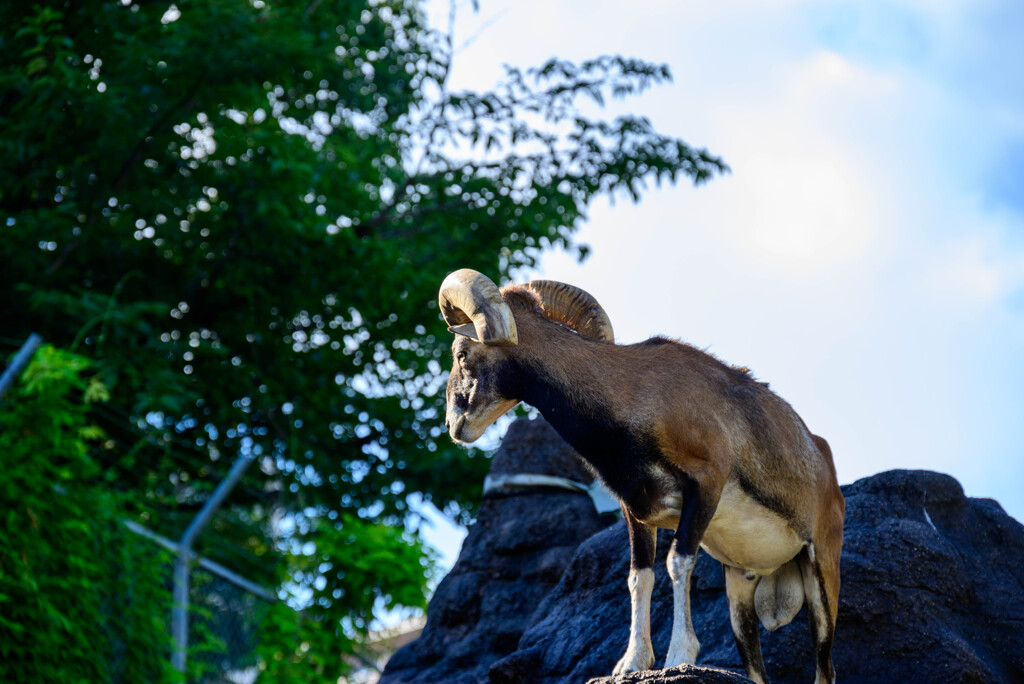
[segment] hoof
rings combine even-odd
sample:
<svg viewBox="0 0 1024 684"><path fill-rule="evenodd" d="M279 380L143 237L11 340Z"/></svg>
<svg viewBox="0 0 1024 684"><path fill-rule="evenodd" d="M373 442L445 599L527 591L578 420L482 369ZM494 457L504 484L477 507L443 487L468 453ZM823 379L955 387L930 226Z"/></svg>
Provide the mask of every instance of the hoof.
<svg viewBox="0 0 1024 684"><path fill-rule="evenodd" d="M628 650L625 655L620 659L613 670L612 675L615 676L629 672L650 670L654 663L654 658L653 653L632 653Z"/></svg>
<svg viewBox="0 0 1024 684"><path fill-rule="evenodd" d="M666 657L665 668L675 667L681 665L691 665L695 664L700 648L699 642L694 641L681 646L676 644L672 644Z"/></svg>

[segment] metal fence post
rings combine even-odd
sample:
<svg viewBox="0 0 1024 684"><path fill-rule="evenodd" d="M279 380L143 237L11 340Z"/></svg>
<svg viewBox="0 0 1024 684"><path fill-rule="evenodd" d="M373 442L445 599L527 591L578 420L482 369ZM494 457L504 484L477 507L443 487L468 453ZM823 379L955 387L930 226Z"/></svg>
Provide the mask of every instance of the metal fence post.
<svg viewBox="0 0 1024 684"><path fill-rule="evenodd" d="M192 554L192 545L201 530L206 524L240 478L254 458L248 454L239 457L224 480L220 483L186 530L179 544L178 553L174 573L174 604L172 610L172 635L175 645L175 649L172 655L172 666L182 673L186 673L188 639L189 561Z"/></svg>
<svg viewBox="0 0 1024 684"><path fill-rule="evenodd" d="M36 350L41 344L43 340L41 336L33 332L19 350L14 358L0 377L0 397L14 383L22 371L28 364Z"/></svg>

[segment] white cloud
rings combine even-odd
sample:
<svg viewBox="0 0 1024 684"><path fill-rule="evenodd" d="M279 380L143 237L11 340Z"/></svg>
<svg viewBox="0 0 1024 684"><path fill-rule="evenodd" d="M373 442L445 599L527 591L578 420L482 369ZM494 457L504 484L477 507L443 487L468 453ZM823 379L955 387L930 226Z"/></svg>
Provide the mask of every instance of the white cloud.
<svg viewBox="0 0 1024 684"><path fill-rule="evenodd" d="M998 221L983 211L977 210L965 220L973 222L974 229L942 244L925 277L926 284L936 295L963 307L980 308L996 305L1024 291L1024 253L1006 250L1001 238L1005 233ZM1013 229L1024 232L1024 222L1017 221Z"/></svg>
<svg viewBox="0 0 1024 684"><path fill-rule="evenodd" d="M744 256L781 276L821 279L864 259L877 233L877 201L867 169L846 148L847 143L829 130L833 111L845 115L849 111L871 105L874 100L890 96L894 88L890 79L871 78L834 53L822 52L804 63L791 66L789 76L779 91L736 106L735 102L710 104L714 137L728 142L727 158L735 174L726 181L734 194L723 201L719 223L725 230L724 239L728 239Z"/></svg>

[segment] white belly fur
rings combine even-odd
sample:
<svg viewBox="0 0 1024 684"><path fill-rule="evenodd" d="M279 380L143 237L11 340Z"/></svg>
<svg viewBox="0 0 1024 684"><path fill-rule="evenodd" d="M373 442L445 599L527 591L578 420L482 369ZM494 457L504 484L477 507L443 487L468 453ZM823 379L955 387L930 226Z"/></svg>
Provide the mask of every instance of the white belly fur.
<svg viewBox="0 0 1024 684"><path fill-rule="evenodd" d="M753 572L759 575L768 575L796 556L805 543L792 529L782 517L758 503L748 495L735 482L730 481L725 486L714 516L705 533L701 543L702 547L714 558L725 564Z"/></svg>

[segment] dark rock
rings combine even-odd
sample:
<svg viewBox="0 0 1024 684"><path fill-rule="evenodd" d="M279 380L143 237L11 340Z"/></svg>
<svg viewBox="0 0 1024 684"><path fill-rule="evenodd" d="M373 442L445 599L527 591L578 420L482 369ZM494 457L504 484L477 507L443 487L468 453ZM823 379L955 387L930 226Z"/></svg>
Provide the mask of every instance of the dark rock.
<svg viewBox="0 0 1024 684"><path fill-rule="evenodd" d="M494 455L490 470L491 475L517 474L522 473L543 474L562 477L588 484L593 481L593 477L571 447L540 417L532 420L520 419L513 422L509 428L499 450Z"/></svg>
<svg viewBox="0 0 1024 684"><path fill-rule="evenodd" d="M954 478L928 471L889 471L843 487L847 505L839 614L833 655L840 682L1024 682L1024 527L993 501L967 498ZM425 677L414 681L576 683L608 675L625 649L629 627L628 540L623 522L603 529L598 522L589 523L593 536L577 546L569 539L555 549L574 554L555 587L552 578L563 567L564 557L545 560L545 571L526 563L541 563L552 536L569 519L594 519L585 496L550 492L484 504L504 507L481 515L462 553L471 563L459 562L431 603L428 647L413 645L395 656L406 672L431 671L444 662L446 677ZM721 565L701 551L694 571L691 592L693 622L702 645L698 665L743 672L730 628ZM806 606L788 627L760 634L768 673L773 682L810 682L815 678ZM659 668L667 651L672 617L671 586L663 565L672 533L661 530L652 607L652 636ZM602 682L677 682L679 676L705 676L696 669L679 668L598 680ZM551 530L534 541L484 538L491 533L511 534L515 530ZM530 549L513 556L485 557L499 548ZM390 679L390 664L383 684L414 679ZM496 634L504 635L500 646L493 641ZM535 441L531 449L549 448ZM502 564L515 558L516 567ZM454 612L447 623L440 617ZM509 645L518 633L518 645Z"/></svg>
<svg viewBox="0 0 1024 684"><path fill-rule="evenodd" d="M628 673L623 675L596 678L589 680L587 684L709 684L750 684L750 680L742 675L725 670L694 665L683 665L677 667L664 670Z"/></svg>
<svg viewBox="0 0 1024 684"><path fill-rule="evenodd" d="M559 582L580 543L615 520L610 516L599 516L587 494L547 488L508 495L485 497L475 525L471 528L454 567L438 587L428 609L427 622L420 638L398 651L389 662L380 680L382 684L456 684L486 681L489 665L515 651L523 632L544 596ZM525 473L551 475L589 484L592 480L572 451L543 420L513 422L491 466L491 474Z"/></svg>

